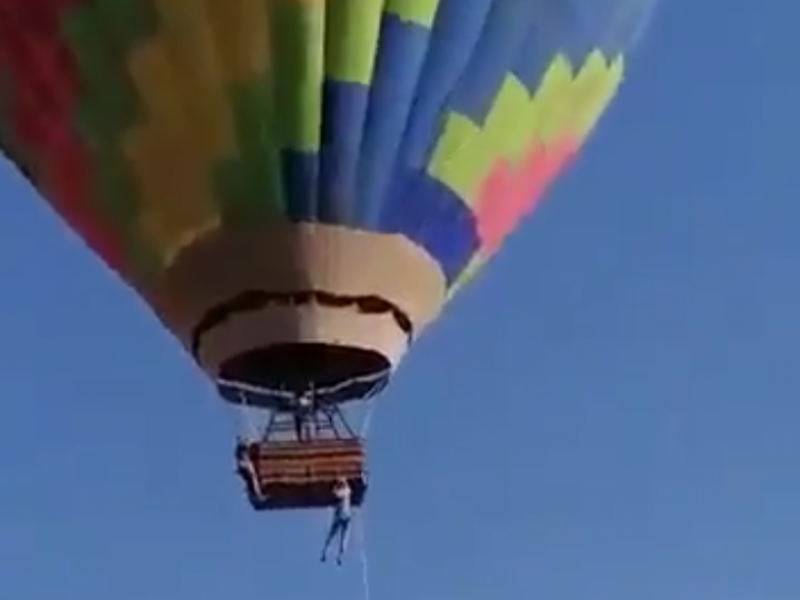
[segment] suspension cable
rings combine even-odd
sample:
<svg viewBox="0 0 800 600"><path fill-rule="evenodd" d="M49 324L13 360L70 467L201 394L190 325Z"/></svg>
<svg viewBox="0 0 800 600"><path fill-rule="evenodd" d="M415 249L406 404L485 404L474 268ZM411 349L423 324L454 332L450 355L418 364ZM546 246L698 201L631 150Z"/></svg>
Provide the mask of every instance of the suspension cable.
<svg viewBox="0 0 800 600"><path fill-rule="evenodd" d="M366 440L369 434L373 418L375 404L370 402L367 406L363 421L359 432L359 436L362 440Z"/></svg>
<svg viewBox="0 0 800 600"><path fill-rule="evenodd" d="M249 395L255 395L266 397L288 399L293 399L297 393L285 390L262 387L242 382L220 379L216 383L236 393L240 401L241 415L249 435L255 432L258 428L249 417L251 417L249 410L251 406ZM372 384L358 400L365 402L382 392L388 384L388 376L392 371L388 369L380 372L348 379L331 386L319 388L315 388L313 392L315 397L330 395L354 385L363 384ZM370 402L367 406L358 436L363 440L366 440L372 423L374 404Z"/></svg>
<svg viewBox="0 0 800 600"><path fill-rule="evenodd" d="M240 391L238 395L240 399L240 404L237 411L240 417L241 425L241 430L245 433L247 442L248 440L255 439L257 430L258 429L254 421L250 412L250 407L248 398L246 394Z"/></svg>
<svg viewBox="0 0 800 600"><path fill-rule="evenodd" d="M373 384L361 399L366 399L372 397L384 389L387 383L387 377L392 371L388 369L377 373L351 378L330 386L314 389L315 396L323 396L330 395L353 385L362 384ZM243 395L250 394L280 398L293 398L296 394L292 391L257 386L247 383L222 379L217 379L218 384L240 394L240 399Z"/></svg>

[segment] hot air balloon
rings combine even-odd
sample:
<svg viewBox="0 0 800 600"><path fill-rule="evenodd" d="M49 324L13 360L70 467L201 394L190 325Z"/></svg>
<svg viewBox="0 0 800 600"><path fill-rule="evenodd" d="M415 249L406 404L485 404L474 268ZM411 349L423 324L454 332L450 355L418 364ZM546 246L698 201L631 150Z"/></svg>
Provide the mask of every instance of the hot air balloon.
<svg viewBox="0 0 800 600"><path fill-rule="evenodd" d="M142 299L218 387L223 398L268 412L272 423L238 448L239 465L264 508L331 506L333 483L344 476L355 490L355 504L362 502L367 485L363 438L343 421L345 406L380 392L416 338L439 316L450 298L483 266L581 146L621 83L628 54L646 23L656 0L0 0L0 147L52 208Z"/></svg>

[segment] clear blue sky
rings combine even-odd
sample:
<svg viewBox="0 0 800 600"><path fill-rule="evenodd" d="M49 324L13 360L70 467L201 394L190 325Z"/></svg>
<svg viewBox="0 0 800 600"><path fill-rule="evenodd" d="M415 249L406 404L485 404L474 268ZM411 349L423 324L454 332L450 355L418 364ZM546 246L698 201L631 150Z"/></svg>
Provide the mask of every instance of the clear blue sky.
<svg viewBox="0 0 800 600"><path fill-rule="evenodd" d="M800 84L795 67L800 51L797 4L784 0L751 1L667 1L637 57L625 91L578 163L492 266L419 345L380 404L371 448L375 478L367 516L373 600L797 600L800 596L800 401L800 317L798 163ZM340 570L315 562L328 515L259 517L246 510L230 470L231 424L206 383L126 291L103 271L7 168L1 167L0 278L2 282L0 412L0 596L9 600L358 599L361 589L356 559ZM485 486L489 477L505 492L497 498Z"/></svg>

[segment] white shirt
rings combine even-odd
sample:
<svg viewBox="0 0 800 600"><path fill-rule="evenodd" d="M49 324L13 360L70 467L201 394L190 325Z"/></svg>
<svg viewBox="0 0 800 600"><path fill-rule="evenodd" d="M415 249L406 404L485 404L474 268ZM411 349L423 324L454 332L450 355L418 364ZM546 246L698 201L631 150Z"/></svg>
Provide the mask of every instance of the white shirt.
<svg viewBox="0 0 800 600"><path fill-rule="evenodd" d="M334 489L334 494L338 500L338 503L335 510L336 512L336 516L340 518L349 518L351 513L351 498L352 492L349 485L337 485Z"/></svg>

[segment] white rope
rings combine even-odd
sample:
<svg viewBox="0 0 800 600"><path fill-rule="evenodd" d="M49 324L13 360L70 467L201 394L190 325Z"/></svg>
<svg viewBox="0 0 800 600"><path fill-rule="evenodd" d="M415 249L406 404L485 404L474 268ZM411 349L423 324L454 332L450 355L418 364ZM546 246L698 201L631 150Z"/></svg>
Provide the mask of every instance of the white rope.
<svg viewBox="0 0 800 600"><path fill-rule="evenodd" d="M366 521L363 508L360 511L358 522L358 541L360 548L360 557L362 578L363 600L370 600L370 592L369 569L368 557L366 541Z"/></svg>

